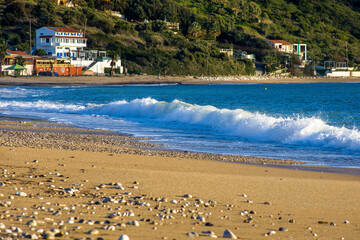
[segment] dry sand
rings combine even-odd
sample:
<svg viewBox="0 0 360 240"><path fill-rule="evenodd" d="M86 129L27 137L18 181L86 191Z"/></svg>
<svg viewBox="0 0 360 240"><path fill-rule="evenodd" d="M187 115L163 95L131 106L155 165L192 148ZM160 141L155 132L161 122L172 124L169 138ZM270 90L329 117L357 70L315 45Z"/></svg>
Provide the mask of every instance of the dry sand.
<svg viewBox="0 0 360 240"><path fill-rule="evenodd" d="M203 78L188 76L182 76L174 77L170 76L158 78L157 76L139 76L134 76L107 77L93 76L53 77L8 77L0 77L0 86L6 87L7 86L46 86L69 85L115 85L138 84L206 84L229 83L310 83L333 82L360 82L360 78L335 78L319 77L313 78L305 77L301 78L267 77L248 77L244 76L234 77L217 77L209 78L205 77Z"/></svg>
<svg viewBox="0 0 360 240"><path fill-rule="evenodd" d="M99 131L71 130L70 126L10 121L1 121L0 147L0 238L12 237L17 239L22 234L28 236L52 239L56 234L59 238L82 239L117 239L124 233L132 239L188 239L187 233L193 232L199 235L198 239L209 239L211 233L221 239L225 230L229 229L240 239L360 239L360 176L295 170L208 160L189 158L196 155L162 156L154 154L130 154L132 149L144 150L143 146L131 145L138 140L123 136L115 136ZM90 145L89 149L51 149L55 146L70 146L73 142L78 145ZM112 149L124 149L126 153L120 153L104 148L104 144ZM26 147L21 147L27 142L45 142L45 145L30 144ZM88 144L80 144L84 137L88 137ZM140 226L127 224L132 222ZM111 136L111 141L105 136ZM69 135L68 131L75 133Z"/></svg>

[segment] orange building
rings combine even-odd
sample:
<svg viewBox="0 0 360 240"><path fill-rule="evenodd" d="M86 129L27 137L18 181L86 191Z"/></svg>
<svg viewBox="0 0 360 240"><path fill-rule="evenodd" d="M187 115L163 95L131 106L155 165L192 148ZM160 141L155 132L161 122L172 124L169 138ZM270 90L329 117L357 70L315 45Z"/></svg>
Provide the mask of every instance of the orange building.
<svg viewBox="0 0 360 240"><path fill-rule="evenodd" d="M37 73L40 75L51 75L52 72L54 72L54 75L62 76L71 75L75 76L82 75L82 67L75 67L74 65L66 63L65 62L54 59L46 58L41 58L37 59L35 64Z"/></svg>

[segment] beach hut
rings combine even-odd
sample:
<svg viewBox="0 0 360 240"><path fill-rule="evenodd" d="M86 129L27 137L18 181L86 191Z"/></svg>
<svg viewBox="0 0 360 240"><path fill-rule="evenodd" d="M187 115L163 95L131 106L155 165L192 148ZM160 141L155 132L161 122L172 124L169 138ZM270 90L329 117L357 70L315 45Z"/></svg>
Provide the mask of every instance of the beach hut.
<svg viewBox="0 0 360 240"><path fill-rule="evenodd" d="M13 72L13 76L15 76L24 75L23 72L25 69L25 76L26 74L26 70L28 69L18 64L15 64L5 69L5 71L13 71L12 74Z"/></svg>

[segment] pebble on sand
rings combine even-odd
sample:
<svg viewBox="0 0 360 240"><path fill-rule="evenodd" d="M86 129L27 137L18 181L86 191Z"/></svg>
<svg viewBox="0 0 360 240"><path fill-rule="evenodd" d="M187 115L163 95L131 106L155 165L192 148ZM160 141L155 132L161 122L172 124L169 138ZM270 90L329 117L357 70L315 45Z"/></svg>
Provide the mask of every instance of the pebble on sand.
<svg viewBox="0 0 360 240"><path fill-rule="evenodd" d="M226 238L237 239L236 235L230 231L231 230L226 229L223 234L223 238Z"/></svg>
<svg viewBox="0 0 360 240"><path fill-rule="evenodd" d="M96 235L100 233L99 232L97 229L93 229L89 231L88 230L88 234L92 235Z"/></svg>
<svg viewBox="0 0 360 240"><path fill-rule="evenodd" d="M27 193L23 192L16 192L15 195L17 196L26 197L27 195Z"/></svg>
<svg viewBox="0 0 360 240"><path fill-rule="evenodd" d="M125 234L124 234L120 236L118 240L130 240L130 238Z"/></svg>

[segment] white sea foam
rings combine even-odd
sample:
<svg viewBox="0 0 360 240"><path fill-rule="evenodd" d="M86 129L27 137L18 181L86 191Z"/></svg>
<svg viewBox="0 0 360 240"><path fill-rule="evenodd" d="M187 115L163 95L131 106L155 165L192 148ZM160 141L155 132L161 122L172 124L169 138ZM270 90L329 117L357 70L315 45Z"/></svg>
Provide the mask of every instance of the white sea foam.
<svg viewBox="0 0 360 240"><path fill-rule="evenodd" d="M81 105L65 104L60 103L56 102L51 102L39 100L40 101L33 102L11 101L0 101L0 109L18 111L30 111L37 112L35 111L46 112L50 112L71 113L75 113L80 111L81 110L85 110L86 107Z"/></svg>
<svg viewBox="0 0 360 240"><path fill-rule="evenodd" d="M60 103L39 101L35 102L24 102L16 101L0 102L0 109L12 110L69 113L74 113L92 115L108 116L114 118L132 119L137 118L142 120L151 119L152 121L167 122L171 124L174 122L195 126L197 128L207 128L222 134L226 135L239 137L246 141L255 142L263 142L325 148L339 149L355 151L360 151L360 133L358 129L348 129L344 127L338 127L332 126L317 117L305 118L307 117L275 117L264 114L250 112L240 109L233 110L227 109L219 109L213 106L201 106L187 103L177 100L170 102L157 101L151 98L144 98L131 101L119 101L106 104L89 104L85 105L65 104Z"/></svg>
<svg viewBox="0 0 360 240"><path fill-rule="evenodd" d="M12 99L17 98L23 98L31 96L35 97L36 96L43 96L48 94L44 91L40 90L37 90L29 89L18 87L14 88L0 88L0 98Z"/></svg>

